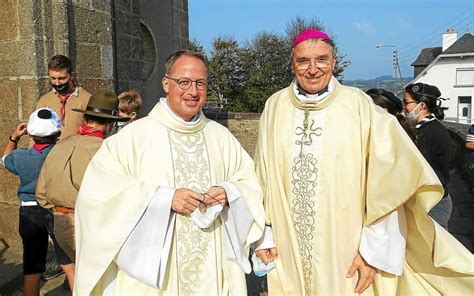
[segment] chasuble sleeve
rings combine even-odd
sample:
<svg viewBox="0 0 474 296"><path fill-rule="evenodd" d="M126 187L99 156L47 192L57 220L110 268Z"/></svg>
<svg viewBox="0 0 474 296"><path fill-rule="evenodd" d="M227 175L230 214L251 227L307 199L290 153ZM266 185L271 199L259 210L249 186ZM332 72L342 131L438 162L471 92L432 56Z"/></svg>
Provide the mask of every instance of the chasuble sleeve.
<svg viewBox="0 0 474 296"><path fill-rule="evenodd" d="M458 241L428 216L429 210L434 207L443 195L444 191L440 182L433 170L395 118L380 108L377 108L367 100L361 100L361 117L370 120L367 124L361 126L371 126L366 132L366 152L367 170L365 178L366 186L366 214L365 225L371 225L382 218L387 216L400 206L404 207L407 225L407 236L406 259L413 268L433 268L443 267L447 269L432 269L433 274L443 274L444 270L448 269L455 273L474 274L473 255Z"/></svg>
<svg viewBox="0 0 474 296"><path fill-rule="evenodd" d="M119 137L115 136L106 140L92 159L85 173L77 199L75 215L77 251L76 260L76 271L75 294L88 294L93 288L112 261L146 209L157 189L156 185L148 184L133 176L123 164L124 159L133 155L133 147L123 149L119 151L118 147L125 147L119 141Z"/></svg>

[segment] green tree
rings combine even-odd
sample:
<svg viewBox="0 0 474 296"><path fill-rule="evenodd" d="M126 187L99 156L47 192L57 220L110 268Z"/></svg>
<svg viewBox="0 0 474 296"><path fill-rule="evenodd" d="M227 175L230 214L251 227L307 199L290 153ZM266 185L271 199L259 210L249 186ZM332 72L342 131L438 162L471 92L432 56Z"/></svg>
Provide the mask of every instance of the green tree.
<svg viewBox="0 0 474 296"><path fill-rule="evenodd" d="M267 98L280 89L286 87L290 82L292 78L289 55L290 46L285 39L275 34L263 32L255 36L252 41L248 44L243 52L243 58L246 77L246 84L241 97L237 100L233 101L230 108L231 111L258 112L262 111Z"/></svg>
<svg viewBox="0 0 474 296"><path fill-rule="evenodd" d="M208 60L207 55L202 45L195 39L191 40L190 40L188 44L188 49L197 53L201 54L208 63Z"/></svg>
<svg viewBox="0 0 474 296"><path fill-rule="evenodd" d="M241 58L242 49L239 46L238 42L232 37L217 37L213 42L208 64L209 78L208 96L212 99L215 99L221 107L226 106L228 102L235 100L239 95L245 85L245 75L243 65Z"/></svg>
<svg viewBox="0 0 474 296"><path fill-rule="evenodd" d="M346 59L346 55L341 53L337 45L337 39L336 35L325 29L325 27L317 18L305 19L299 16L290 21L286 28L286 38L288 43L291 44L298 34L309 28L313 28L327 33L332 39L335 45L335 50L337 58L335 67L334 72L334 76L339 79L343 79L343 73L346 68L350 65L350 61Z"/></svg>

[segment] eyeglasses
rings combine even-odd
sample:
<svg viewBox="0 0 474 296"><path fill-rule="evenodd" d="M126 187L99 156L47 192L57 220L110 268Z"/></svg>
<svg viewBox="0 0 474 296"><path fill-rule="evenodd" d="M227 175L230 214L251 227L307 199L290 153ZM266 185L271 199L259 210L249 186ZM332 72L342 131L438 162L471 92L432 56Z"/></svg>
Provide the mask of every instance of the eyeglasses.
<svg viewBox="0 0 474 296"><path fill-rule="evenodd" d="M184 90L188 90L191 86L193 82L195 83L198 90L203 90L207 89L207 81L202 79L194 80L189 79L185 78L180 79L172 78L167 76L163 76L166 78L175 81L178 85L180 89Z"/></svg>
<svg viewBox="0 0 474 296"><path fill-rule="evenodd" d="M402 103L404 106L408 105L412 103L418 103L415 101L409 101L403 100Z"/></svg>
<svg viewBox="0 0 474 296"><path fill-rule="evenodd" d="M304 59L298 60L294 59L294 60L296 64L296 69L299 70L307 70L310 68L312 61L316 67L320 69L324 69L329 67L333 59L334 58L322 57L321 58L313 59Z"/></svg>

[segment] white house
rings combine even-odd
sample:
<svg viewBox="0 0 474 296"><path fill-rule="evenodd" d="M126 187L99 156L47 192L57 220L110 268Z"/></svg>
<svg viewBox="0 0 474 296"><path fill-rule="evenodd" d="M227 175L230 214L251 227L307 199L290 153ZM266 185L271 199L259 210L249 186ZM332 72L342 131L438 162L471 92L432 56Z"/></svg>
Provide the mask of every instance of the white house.
<svg viewBox="0 0 474 296"><path fill-rule="evenodd" d="M412 65L414 68L414 79L409 83L414 83L421 82L437 86L442 94L442 97L449 100L442 101L442 106L448 108L445 112L445 120L450 121L464 123L474 122L474 61L474 36L469 33L465 33L461 38L457 39L457 33L452 30L447 30L443 35L443 46L435 48L424 48L420 54Z"/></svg>

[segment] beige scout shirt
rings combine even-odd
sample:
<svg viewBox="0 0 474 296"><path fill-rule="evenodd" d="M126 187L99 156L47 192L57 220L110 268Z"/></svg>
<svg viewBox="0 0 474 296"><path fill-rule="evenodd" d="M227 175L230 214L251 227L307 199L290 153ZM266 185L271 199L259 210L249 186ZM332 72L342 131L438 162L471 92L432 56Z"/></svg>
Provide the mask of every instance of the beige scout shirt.
<svg viewBox="0 0 474 296"><path fill-rule="evenodd" d="M54 214L54 226L56 238L60 246L64 250L71 260L75 261L74 220L74 215L62 213L55 211L53 207L64 207L74 209L77 196L86 169L91 159L104 141L98 137L82 135L74 135L64 139L56 144L46 159L44 163L38 179L36 190L36 199L41 206L52 210Z"/></svg>
<svg viewBox="0 0 474 296"><path fill-rule="evenodd" d="M61 139L71 135L74 135L79 127L83 124L83 114L79 112L72 111L71 109L86 109L89 99L91 95L88 91L80 87L76 87L75 91L71 95L66 102L65 111L64 127L62 129ZM60 116L61 103L55 91L53 89L41 97L37 104L36 108L50 107Z"/></svg>

